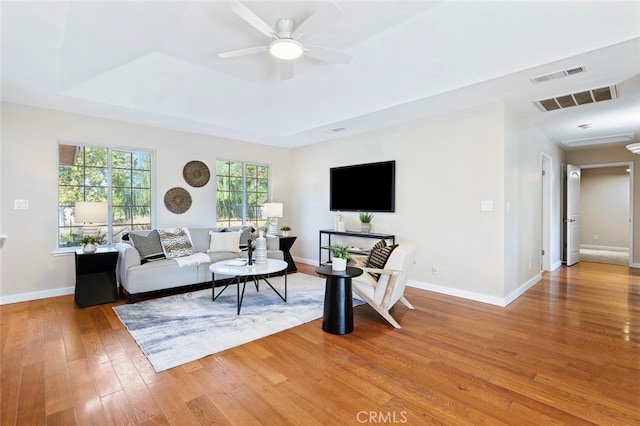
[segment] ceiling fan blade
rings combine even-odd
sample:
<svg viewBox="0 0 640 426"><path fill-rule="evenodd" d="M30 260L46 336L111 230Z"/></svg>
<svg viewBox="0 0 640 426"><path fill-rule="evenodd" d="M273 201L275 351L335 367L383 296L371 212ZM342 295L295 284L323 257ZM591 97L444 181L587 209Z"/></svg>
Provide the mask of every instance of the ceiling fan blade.
<svg viewBox="0 0 640 426"><path fill-rule="evenodd" d="M232 2L230 7L232 11L245 21L262 33L273 39L277 39L278 37L276 31L269 25L263 20L243 4L236 0L237 1Z"/></svg>
<svg viewBox="0 0 640 426"><path fill-rule="evenodd" d="M293 78L294 70L294 61L290 60L280 60L280 76L281 80L287 80Z"/></svg>
<svg viewBox="0 0 640 426"><path fill-rule="evenodd" d="M332 63L346 65L351 61L352 57L350 54L340 51L324 47L313 46L305 45L305 55L313 58Z"/></svg>
<svg viewBox="0 0 640 426"><path fill-rule="evenodd" d="M305 20L293 31L292 38L297 39L309 36L317 32L326 31L327 27L339 18L343 16L343 11L334 3L328 3Z"/></svg>
<svg viewBox="0 0 640 426"><path fill-rule="evenodd" d="M248 55L266 52L268 50L268 46L260 46L258 47L253 47L224 52L216 54L218 57L225 58L231 58Z"/></svg>

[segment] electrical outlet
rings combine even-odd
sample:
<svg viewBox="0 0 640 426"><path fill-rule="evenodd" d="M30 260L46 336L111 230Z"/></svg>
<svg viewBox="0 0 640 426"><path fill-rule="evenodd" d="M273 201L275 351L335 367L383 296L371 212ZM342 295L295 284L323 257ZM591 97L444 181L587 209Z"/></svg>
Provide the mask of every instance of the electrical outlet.
<svg viewBox="0 0 640 426"><path fill-rule="evenodd" d="M439 271L438 272L438 267L435 265L433 265L431 269L433 275L438 275Z"/></svg>
<svg viewBox="0 0 640 426"><path fill-rule="evenodd" d="M598 235L596 234L593 235L593 240L598 240Z"/></svg>

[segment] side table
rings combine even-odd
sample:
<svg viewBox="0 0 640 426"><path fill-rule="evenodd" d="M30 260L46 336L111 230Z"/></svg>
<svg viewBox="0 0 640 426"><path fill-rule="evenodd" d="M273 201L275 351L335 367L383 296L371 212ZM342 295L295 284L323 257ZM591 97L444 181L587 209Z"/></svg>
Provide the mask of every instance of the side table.
<svg viewBox="0 0 640 426"><path fill-rule="evenodd" d="M363 273L362 269L348 266L345 271L334 271L330 265L326 265L316 268L315 272L320 275L326 277L326 282L322 328L326 332L334 334L346 334L353 331L353 311L352 288L351 278L359 276Z"/></svg>
<svg viewBox="0 0 640 426"><path fill-rule="evenodd" d="M297 272L297 267L290 253L290 250L294 243L297 237L293 236L289 236L285 237L280 235L279 240L279 249L283 252L283 256L288 265L287 272Z"/></svg>
<svg viewBox="0 0 640 426"><path fill-rule="evenodd" d="M118 256L118 250L111 248L99 248L95 253L89 254L85 253L80 249L75 251L75 271L76 275L75 290L75 302L78 307L84 307L113 302L119 300L119 296L116 279L116 267Z"/></svg>

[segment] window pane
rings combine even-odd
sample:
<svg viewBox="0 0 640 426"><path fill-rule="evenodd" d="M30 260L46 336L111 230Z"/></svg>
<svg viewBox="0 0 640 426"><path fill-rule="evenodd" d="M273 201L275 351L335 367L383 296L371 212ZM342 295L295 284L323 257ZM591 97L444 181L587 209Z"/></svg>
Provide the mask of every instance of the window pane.
<svg viewBox="0 0 640 426"><path fill-rule="evenodd" d="M138 170L144 170L151 171L151 155L146 153L133 153L133 163L132 168Z"/></svg>
<svg viewBox="0 0 640 426"><path fill-rule="evenodd" d="M112 169L112 186L121 188L124 187L131 187L131 174L132 174L131 170L123 169Z"/></svg>
<svg viewBox="0 0 640 426"><path fill-rule="evenodd" d="M108 168L107 155L108 150L105 148L85 147L85 166L101 167Z"/></svg>
<svg viewBox="0 0 640 426"><path fill-rule="evenodd" d="M79 241L82 235L82 227L74 226L74 205L76 201L90 201L111 202L111 215L108 225L99 231L104 235L115 235L125 229L149 229L151 225L151 199L152 183L151 178L152 154L143 152L129 152L125 150L113 150L106 148L59 144L59 188L58 239L59 247L72 247L80 245Z"/></svg>
<svg viewBox="0 0 640 426"><path fill-rule="evenodd" d="M216 161L216 188L217 192L216 201L217 222L219 226L250 223L259 226L267 222L262 217L262 206L268 199L268 166L228 161Z"/></svg>
<svg viewBox="0 0 640 426"><path fill-rule="evenodd" d="M130 169L132 165L132 154L128 152L118 151L112 151L112 168L119 168Z"/></svg>
<svg viewBox="0 0 640 426"><path fill-rule="evenodd" d="M151 180L151 175L150 171L132 171L132 186L139 188L150 188Z"/></svg>

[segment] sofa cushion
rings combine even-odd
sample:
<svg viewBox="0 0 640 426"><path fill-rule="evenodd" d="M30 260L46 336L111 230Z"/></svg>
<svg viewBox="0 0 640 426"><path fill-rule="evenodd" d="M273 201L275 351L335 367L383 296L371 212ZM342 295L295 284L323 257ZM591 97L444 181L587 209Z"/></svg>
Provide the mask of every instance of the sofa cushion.
<svg viewBox="0 0 640 426"><path fill-rule="evenodd" d="M153 230L146 236L135 234L128 234L129 239L140 255L141 263L163 259L165 259L165 255L161 244L160 237L157 230Z"/></svg>
<svg viewBox="0 0 640 426"><path fill-rule="evenodd" d="M188 232L185 228L177 228L173 229L157 229L159 235L163 251L167 259L168 258L173 258L191 255L194 253L192 244Z"/></svg>
<svg viewBox="0 0 640 426"><path fill-rule="evenodd" d="M236 253L241 251L240 248L240 240L241 232L219 232L209 231L210 239L210 244L207 250L208 253L225 252L232 252Z"/></svg>

